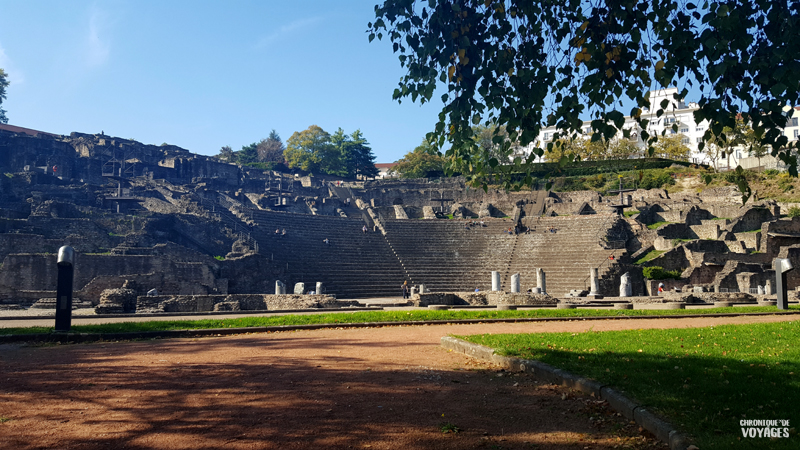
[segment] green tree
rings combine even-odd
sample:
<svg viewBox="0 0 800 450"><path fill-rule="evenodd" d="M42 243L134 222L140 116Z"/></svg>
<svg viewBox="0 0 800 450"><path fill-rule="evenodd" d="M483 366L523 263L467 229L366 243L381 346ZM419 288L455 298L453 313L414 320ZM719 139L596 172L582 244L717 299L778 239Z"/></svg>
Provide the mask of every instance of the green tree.
<svg viewBox="0 0 800 450"><path fill-rule="evenodd" d="M761 158L769 154L770 150L767 146L762 144L760 138L755 131L749 124L744 126L742 137L743 144L744 144L749 156L757 158L759 167L761 167Z"/></svg>
<svg viewBox="0 0 800 450"><path fill-rule="evenodd" d="M614 139L609 147L609 151L607 159L628 159L640 153L641 151L637 144L629 139L624 138Z"/></svg>
<svg viewBox="0 0 800 450"><path fill-rule="evenodd" d="M367 177L375 177L379 172L374 164L375 158L367 141L360 130L357 130L348 136L340 127L331 137L331 143L337 149L342 166L343 175L350 178Z"/></svg>
<svg viewBox="0 0 800 450"><path fill-rule="evenodd" d="M405 155L402 159L396 161L396 165L389 170L389 173L397 173L403 178L420 178L436 176L441 176L444 169L444 159L434 146L424 140L421 145Z"/></svg>
<svg viewBox="0 0 800 450"><path fill-rule="evenodd" d="M273 128L267 138L260 141L256 145L256 149L258 161L263 162L269 162L282 163L284 160L284 155L285 147L278 133Z"/></svg>
<svg viewBox="0 0 800 450"><path fill-rule="evenodd" d="M428 139L441 149L447 140L451 145L446 153L450 166L461 164L472 155L473 125L505 126L511 141L526 146L535 140L543 126L554 126L569 135L582 127L581 116L591 115L593 132L610 140L624 124L626 112L617 109L622 100L635 104L628 115L637 118L641 133L651 152L658 137L649 135L641 113L645 107L662 116L669 102L650 106L648 90L661 87L684 86L677 95L685 99L692 85L702 92L694 117L696 122L709 121L709 133L721 135L725 125L733 128L737 116L744 116L758 132L761 143L779 153L793 175L797 175L797 160L786 149L789 140L779 132L785 121L781 107L800 103L800 61L796 58L800 32L800 2L765 0L712 0L699 4L677 0L653 2L630 0L566 1L538 0L387 0L375 7L376 20L368 25L369 39L388 37L406 72L393 95L394 99L429 102L439 86L444 106ZM514 189L532 180L530 176L520 179L513 174L520 168L509 165L503 185ZM487 166L473 164L474 184L486 185ZM503 172L502 168L492 171L494 177Z"/></svg>
<svg viewBox="0 0 800 450"><path fill-rule="evenodd" d="M705 145L704 152L714 163L716 169L718 169L717 161L724 157L727 161L727 169L731 170L730 163L730 157L734 151L735 147L741 146L745 144L745 127L744 120L740 117L735 120L732 127L729 126L723 127L719 134L706 132L704 136Z"/></svg>
<svg viewBox="0 0 800 450"><path fill-rule="evenodd" d="M222 161L233 162L234 158L234 153L231 147L226 145L221 148L218 155L216 155L216 158L222 160Z"/></svg>
<svg viewBox="0 0 800 450"><path fill-rule="evenodd" d="M0 67L0 123L4 124L8 123L8 119L6 115L6 110L2 109L2 103L6 98L6 89L10 83L7 79L7 75L4 70Z"/></svg>
<svg viewBox="0 0 800 450"><path fill-rule="evenodd" d="M245 165L254 163L258 162L258 153L257 149L258 145L257 143L252 143L252 144L244 146L238 151L234 153L234 157L235 161L239 164Z"/></svg>
<svg viewBox="0 0 800 450"><path fill-rule="evenodd" d="M685 135L681 134L668 134L659 138L654 147L654 156L669 159L687 161L691 153L691 149L686 145L683 142Z"/></svg>
<svg viewBox="0 0 800 450"><path fill-rule="evenodd" d="M544 153L545 161L550 162L557 162L564 163L582 159L586 156L586 139L574 136L570 138L563 137L555 140L548 144Z"/></svg>
<svg viewBox="0 0 800 450"><path fill-rule="evenodd" d="M342 175L346 173L342 166L339 153L331 141L331 135L317 125L313 125L301 132L296 132L288 139L284 157L290 168L298 168L305 171L315 173L324 173L336 175Z"/></svg>

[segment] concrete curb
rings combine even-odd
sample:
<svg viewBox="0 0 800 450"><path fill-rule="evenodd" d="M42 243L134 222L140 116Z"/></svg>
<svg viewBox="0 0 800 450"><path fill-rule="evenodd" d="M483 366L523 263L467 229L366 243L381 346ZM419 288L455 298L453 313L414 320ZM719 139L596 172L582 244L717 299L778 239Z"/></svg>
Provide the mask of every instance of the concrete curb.
<svg viewBox="0 0 800 450"><path fill-rule="evenodd" d="M509 371L531 373L544 380L580 391L599 399L606 400L613 409L650 432L660 440L668 444L671 450L685 450L691 444L687 436L680 432L672 425L648 410L647 406L636 402L626 397L618 391L607 385L575 375L536 360L530 360L496 355L492 348L469 342L449 336L441 337L441 346L446 349L463 353L472 357L493 363Z"/></svg>

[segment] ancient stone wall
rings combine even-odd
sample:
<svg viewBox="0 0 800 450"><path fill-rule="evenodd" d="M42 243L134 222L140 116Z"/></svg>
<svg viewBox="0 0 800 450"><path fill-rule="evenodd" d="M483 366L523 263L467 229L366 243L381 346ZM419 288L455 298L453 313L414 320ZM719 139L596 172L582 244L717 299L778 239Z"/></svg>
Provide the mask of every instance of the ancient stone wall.
<svg viewBox="0 0 800 450"><path fill-rule="evenodd" d="M136 311L140 313L153 312L202 312L215 310L215 305L225 303L227 308L244 311L336 308L351 306L358 306L358 302L337 300L334 296L326 295L296 295L292 294L278 295L255 294L251 295L220 295L142 296L138 296ZM238 308L231 308L231 304L237 304Z"/></svg>
<svg viewBox="0 0 800 450"><path fill-rule="evenodd" d="M168 276L180 277L182 289L189 291L177 293L189 293L199 290L206 292L217 288L216 279L210 267L201 263L174 262L165 257L141 256L89 255L77 253L75 263L74 286L75 290L81 290L95 278L105 276L112 276L146 274L168 274ZM0 275L0 285L22 290L55 290L57 278L56 254L14 254L5 257ZM91 297L85 300L96 300Z"/></svg>
<svg viewBox="0 0 800 450"><path fill-rule="evenodd" d="M660 226L656 231L657 231L658 236L668 239L692 239L697 237L685 223L673 223Z"/></svg>
<svg viewBox="0 0 800 450"><path fill-rule="evenodd" d="M689 227L693 235L698 239L718 239L720 236L720 221L712 220L704 220L702 225L690 225Z"/></svg>
<svg viewBox="0 0 800 450"><path fill-rule="evenodd" d="M762 207L754 207L746 210L743 215L736 217L732 222L728 228L729 231L736 233L761 229L763 223L778 219L769 208Z"/></svg>

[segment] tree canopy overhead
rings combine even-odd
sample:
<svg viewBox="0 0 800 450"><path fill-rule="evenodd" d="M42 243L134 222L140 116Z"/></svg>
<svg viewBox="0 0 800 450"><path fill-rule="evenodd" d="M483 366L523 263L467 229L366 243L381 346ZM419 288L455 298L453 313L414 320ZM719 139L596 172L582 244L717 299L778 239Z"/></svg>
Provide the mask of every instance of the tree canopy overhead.
<svg viewBox="0 0 800 450"><path fill-rule="evenodd" d="M396 100L431 101L437 88L444 88L443 108L433 132L427 137L441 148L447 141L452 145L445 155L450 165L466 170L475 184L485 184L485 174L500 171L497 158L475 158L473 124L505 129L509 139L497 139L508 155L513 141L525 146L533 142L543 126L554 126L565 132L560 137L580 130L585 115L592 119L593 140L611 139L623 126L625 114L638 119L642 136L653 149L657 138L647 132L649 124L640 118L645 107L661 116L669 104L649 105L648 92L676 85L682 98L694 87L701 93L694 121L710 121L706 139L723 134L724 127L734 128L738 115L750 123L761 145L769 146L775 154L789 145L780 129L786 122L783 106L799 104L800 76L800 2L785 0L725 0L719 1L645 0L387 0L375 7L376 20L368 25L369 39L388 37L407 72L392 95ZM797 159L787 151L779 155L789 165L791 174L796 175ZM505 167L506 172L525 170L531 158ZM505 186L513 188L531 181L528 176L519 184L506 177ZM623 102L632 102L632 109L621 111ZM542 155L542 149L535 149L534 155Z"/></svg>
<svg viewBox="0 0 800 450"><path fill-rule="evenodd" d="M10 83L7 79L7 75L4 70L0 67L0 123L8 123L8 119L5 114L7 112L1 107L2 103L6 98L6 88Z"/></svg>

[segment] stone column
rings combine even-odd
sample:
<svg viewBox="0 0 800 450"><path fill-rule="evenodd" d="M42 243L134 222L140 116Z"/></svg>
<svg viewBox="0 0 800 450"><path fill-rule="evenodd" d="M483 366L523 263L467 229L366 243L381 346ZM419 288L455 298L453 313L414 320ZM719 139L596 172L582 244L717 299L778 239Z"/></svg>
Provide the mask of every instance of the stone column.
<svg viewBox="0 0 800 450"><path fill-rule="evenodd" d="M514 293L519 293L520 291L520 275L521 274L517 273L511 276L511 292Z"/></svg>
<svg viewBox="0 0 800 450"><path fill-rule="evenodd" d="M598 268L590 268L590 291L589 296L594 296L599 295L598 288Z"/></svg>
<svg viewBox="0 0 800 450"><path fill-rule="evenodd" d="M771 280L766 280L765 286L764 287L764 291L765 295L772 295L773 293L772 284Z"/></svg>
<svg viewBox="0 0 800 450"><path fill-rule="evenodd" d="M630 279L630 274L627 272L621 276L621 280L619 296L622 297L628 297L632 296L632 287Z"/></svg>
<svg viewBox="0 0 800 450"><path fill-rule="evenodd" d="M317 282L316 285L316 295L322 295L323 286L322 282Z"/></svg>
<svg viewBox="0 0 800 450"><path fill-rule="evenodd" d="M297 295L301 295L305 294L305 285L303 282L299 282L295 284L294 289L294 294Z"/></svg>
<svg viewBox="0 0 800 450"><path fill-rule="evenodd" d="M763 286L757 285L757 294L760 295L764 295L765 293Z"/></svg>
<svg viewBox="0 0 800 450"><path fill-rule="evenodd" d="M415 287L411 287L410 290L410 296L413 297L416 293L417 288Z"/></svg>
<svg viewBox="0 0 800 450"><path fill-rule="evenodd" d="M546 280L545 273L542 268L538 268L536 274L537 272L537 289L538 287L540 293L545 294L547 294L546 289Z"/></svg>
<svg viewBox="0 0 800 450"><path fill-rule="evenodd" d="M285 294L285 291L286 287L284 283L279 280L276 280L275 289L275 294L278 295Z"/></svg>
<svg viewBox="0 0 800 450"><path fill-rule="evenodd" d="M419 294L424 294L425 292L425 286L424 284L420 284L419 287Z"/></svg>
<svg viewBox="0 0 800 450"><path fill-rule="evenodd" d="M500 276L500 275L498 271L493 271L491 272L492 278L492 291L499 291L501 287Z"/></svg>

